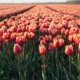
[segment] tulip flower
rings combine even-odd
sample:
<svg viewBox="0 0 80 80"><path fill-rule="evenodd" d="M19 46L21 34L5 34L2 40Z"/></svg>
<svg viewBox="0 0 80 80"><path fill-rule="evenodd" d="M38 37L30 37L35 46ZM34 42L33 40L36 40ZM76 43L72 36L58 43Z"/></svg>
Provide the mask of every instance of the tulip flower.
<svg viewBox="0 0 80 80"><path fill-rule="evenodd" d="M64 46L65 42L64 43L64 39L59 39L59 47L60 47Z"/></svg>
<svg viewBox="0 0 80 80"><path fill-rule="evenodd" d="M11 37L12 40L15 40L16 38L16 33L12 33L10 37Z"/></svg>
<svg viewBox="0 0 80 80"><path fill-rule="evenodd" d="M47 50L45 46L43 45L39 45L39 52L41 55L45 55L47 52Z"/></svg>
<svg viewBox="0 0 80 80"><path fill-rule="evenodd" d="M20 37L16 37L16 43L20 44L18 45L23 45L26 41L26 40L24 36L18 36Z"/></svg>
<svg viewBox="0 0 80 80"><path fill-rule="evenodd" d="M56 48L60 47L59 46L59 40L57 39L53 39L53 44L55 47Z"/></svg>
<svg viewBox="0 0 80 80"><path fill-rule="evenodd" d="M14 44L13 51L15 54L20 54L22 51L21 46L18 44Z"/></svg>
<svg viewBox="0 0 80 80"><path fill-rule="evenodd" d="M73 54L74 50L73 51L73 46L71 45L66 45L65 48L65 54L68 55L68 56Z"/></svg>
<svg viewBox="0 0 80 80"><path fill-rule="evenodd" d="M49 43L49 45L48 49L50 50L54 50L55 49L55 45L54 47L53 43Z"/></svg>
<svg viewBox="0 0 80 80"><path fill-rule="evenodd" d="M52 36L50 35L45 35L44 39L47 43L48 42L52 41Z"/></svg>
<svg viewBox="0 0 80 80"><path fill-rule="evenodd" d="M40 40L40 44L42 45L46 45L47 44L45 40Z"/></svg>
<svg viewBox="0 0 80 80"><path fill-rule="evenodd" d="M31 32L29 34L28 32L28 37L31 41L32 40L35 38L35 33Z"/></svg>
<svg viewBox="0 0 80 80"><path fill-rule="evenodd" d="M5 32L3 35L3 39L5 40L6 39L10 39L10 33Z"/></svg>

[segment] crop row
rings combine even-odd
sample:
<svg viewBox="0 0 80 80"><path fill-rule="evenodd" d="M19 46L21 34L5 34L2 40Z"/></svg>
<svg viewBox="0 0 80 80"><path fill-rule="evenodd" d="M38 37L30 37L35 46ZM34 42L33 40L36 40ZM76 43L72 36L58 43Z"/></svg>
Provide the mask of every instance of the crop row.
<svg viewBox="0 0 80 80"><path fill-rule="evenodd" d="M12 15L14 15L27 10L33 7L35 5L31 6L33 5L8 5L2 6L1 4L0 9L1 7L0 12L0 20L1 20Z"/></svg>
<svg viewBox="0 0 80 80"><path fill-rule="evenodd" d="M19 5L15 4L10 4L6 5L8 4L2 5L4 4L0 5L0 10L11 8L16 7L23 6L21 5L17 4Z"/></svg>
<svg viewBox="0 0 80 80"><path fill-rule="evenodd" d="M54 10L55 11L62 13L68 14L79 17L80 19L80 10L79 12L80 7L79 9L80 5L60 5L62 4L58 5L56 4L54 5L45 5L48 7Z"/></svg>
<svg viewBox="0 0 80 80"><path fill-rule="evenodd" d="M26 13L19 14L16 16L12 16L8 19L4 19L4 20L0 22L0 59L1 69L0 76L1 80L16 80L14 79L21 80L28 80L26 79L33 80L74 80L79 80L80 72L80 20L76 17L72 16L74 15L64 14L60 13L45 7L44 5L37 5L31 9L25 12Z"/></svg>

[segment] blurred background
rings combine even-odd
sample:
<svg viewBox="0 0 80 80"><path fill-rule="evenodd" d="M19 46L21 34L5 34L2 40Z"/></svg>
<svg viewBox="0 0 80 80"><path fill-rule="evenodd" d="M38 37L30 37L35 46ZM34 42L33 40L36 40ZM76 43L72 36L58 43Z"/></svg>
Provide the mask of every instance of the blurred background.
<svg viewBox="0 0 80 80"><path fill-rule="evenodd" d="M41 3L45 4L43 3L53 4L57 3L58 5L58 3L65 4L65 3L70 4L75 4L73 3L79 4L80 2L80 0L0 0L1 5L2 3L7 4L11 3L9 4L18 3L16 4L25 3L23 4L30 3L40 3L43 4Z"/></svg>

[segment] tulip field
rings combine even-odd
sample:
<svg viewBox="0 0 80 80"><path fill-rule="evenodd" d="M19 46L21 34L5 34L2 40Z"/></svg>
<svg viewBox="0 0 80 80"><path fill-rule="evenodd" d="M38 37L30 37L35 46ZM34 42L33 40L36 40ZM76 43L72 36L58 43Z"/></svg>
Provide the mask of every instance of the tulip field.
<svg viewBox="0 0 80 80"><path fill-rule="evenodd" d="M80 5L76 5L58 4L41 4L43 5L37 4L14 4L8 5L0 5L0 80L80 80Z"/></svg>

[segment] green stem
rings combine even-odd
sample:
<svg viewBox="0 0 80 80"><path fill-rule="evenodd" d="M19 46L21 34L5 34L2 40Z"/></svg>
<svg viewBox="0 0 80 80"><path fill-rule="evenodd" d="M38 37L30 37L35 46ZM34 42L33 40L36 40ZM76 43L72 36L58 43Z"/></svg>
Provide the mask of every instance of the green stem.
<svg viewBox="0 0 80 80"><path fill-rule="evenodd" d="M24 80L26 80L26 70L24 73Z"/></svg>
<svg viewBox="0 0 80 80"><path fill-rule="evenodd" d="M80 74L80 53L78 53L78 70Z"/></svg>
<svg viewBox="0 0 80 80"><path fill-rule="evenodd" d="M52 63L52 70L54 74L54 60L53 55L53 51L51 51ZM52 75L52 80L54 80L54 77Z"/></svg>
<svg viewBox="0 0 80 80"><path fill-rule="evenodd" d="M57 79L59 80L59 75L60 77L59 72L59 68L58 57L58 49L56 47L56 61L57 73Z"/></svg>
<svg viewBox="0 0 80 80"><path fill-rule="evenodd" d="M44 67L42 70L42 76L43 80L47 80L46 74L46 70L45 67L46 69L45 59L45 55L42 55L42 63Z"/></svg>
<svg viewBox="0 0 80 80"><path fill-rule="evenodd" d="M3 52L5 52L5 44L3 44Z"/></svg>
<svg viewBox="0 0 80 80"><path fill-rule="evenodd" d="M71 75L71 56L69 56L69 72ZM71 80L71 76L70 75L70 80Z"/></svg>
<svg viewBox="0 0 80 80"><path fill-rule="evenodd" d="M22 80L21 76L21 72L22 64L21 65L22 61L22 54L21 52L18 56L18 64L19 72L18 70L19 76L19 80Z"/></svg>
<svg viewBox="0 0 80 80"><path fill-rule="evenodd" d="M46 77L46 70L43 69L42 72L42 76L43 80L47 80Z"/></svg>
<svg viewBox="0 0 80 80"><path fill-rule="evenodd" d="M33 39L32 42L32 48L30 54L30 67L32 67L32 55L35 45L35 43Z"/></svg>
<svg viewBox="0 0 80 80"><path fill-rule="evenodd" d="M53 51L51 51L52 63L52 70L54 70L54 62L53 55Z"/></svg>
<svg viewBox="0 0 80 80"><path fill-rule="evenodd" d="M26 46L26 44L24 44L23 49L23 61L27 60L26 57L26 52L25 54L26 50L25 52ZM26 80L26 70L24 66L26 65L23 65L24 70L23 68L24 72L24 80ZM24 61L24 63L25 63L25 62Z"/></svg>
<svg viewBox="0 0 80 80"><path fill-rule="evenodd" d="M10 53L11 55L10 50L11 45L10 47L9 43L7 43L8 51L8 52L9 56L8 54L9 58L10 58Z"/></svg>

